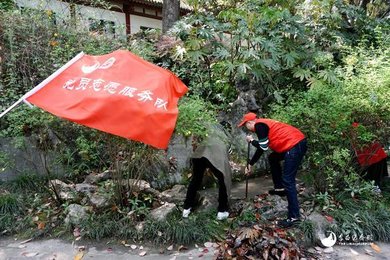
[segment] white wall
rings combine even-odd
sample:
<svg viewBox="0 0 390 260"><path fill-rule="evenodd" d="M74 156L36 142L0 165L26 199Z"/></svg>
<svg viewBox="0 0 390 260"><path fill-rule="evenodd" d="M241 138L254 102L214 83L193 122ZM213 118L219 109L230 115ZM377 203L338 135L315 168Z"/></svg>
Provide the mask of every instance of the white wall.
<svg viewBox="0 0 390 260"><path fill-rule="evenodd" d="M15 1L18 6L23 7L31 8L39 10L50 10L54 12L56 17L56 19L59 23L61 20L65 20L69 19L70 15L70 11L69 4L67 3L55 0L17 0Z"/></svg>
<svg viewBox="0 0 390 260"><path fill-rule="evenodd" d="M123 36L127 35L126 34L126 21L125 14L123 13L97 8L87 6L83 6L79 5L76 8L76 12L81 22L86 26L90 25L89 24L88 18L92 18L98 20L103 20L115 22L116 29L115 27L115 29L116 35Z"/></svg>
<svg viewBox="0 0 390 260"><path fill-rule="evenodd" d="M89 23L89 18L92 18L96 20L105 20L114 22L116 26L115 31L117 36L126 36L126 18L124 13L107 10L88 6L76 5L76 14L79 21L78 25L88 30ZM51 10L55 12L57 21L66 20L70 18L70 8L68 3L55 0L14 0L20 6L32 8L40 10ZM131 33L136 33L140 31L140 27L143 26L150 28L162 29L162 22L161 20L135 15L130 15ZM115 4L121 8L120 4Z"/></svg>
<svg viewBox="0 0 390 260"><path fill-rule="evenodd" d="M162 21L157 19L153 19L151 18L134 15L130 15L131 33L138 33L136 32L140 31L140 27L143 26L151 28L162 29Z"/></svg>

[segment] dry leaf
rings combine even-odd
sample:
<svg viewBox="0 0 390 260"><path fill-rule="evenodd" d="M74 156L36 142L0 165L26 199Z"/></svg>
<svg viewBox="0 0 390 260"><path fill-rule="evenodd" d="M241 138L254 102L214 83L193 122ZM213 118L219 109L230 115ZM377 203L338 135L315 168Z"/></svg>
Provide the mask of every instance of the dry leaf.
<svg viewBox="0 0 390 260"><path fill-rule="evenodd" d="M74 260L81 260L82 259L84 255L84 251L81 251L79 252L75 255Z"/></svg>
<svg viewBox="0 0 390 260"><path fill-rule="evenodd" d="M75 228L73 232L74 237L79 237L81 235L80 230L79 228Z"/></svg>
<svg viewBox="0 0 390 260"><path fill-rule="evenodd" d="M325 217L328 222L333 222L334 220L334 218L328 215L323 216Z"/></svg>
<svg viewBox="0 0 390 260"><path fill-rule="evenodd" d="M242 241L242 240L247 239L252 239L257 238L260 234L261 232L259 230L251 228L243 228L240 233L238 237L238 239Z"/></svg>
<svg viewBox="0 0 390 260"><path fill-rule="evenodd" d="M45 227L45 223L43 222L39 222L38 225L37 229L38 228L40 230L44 229Z"/></svg>
<svg viewBox="0 0 390 260"><path fill-rule="evenodd" d="M23 252L22 255L26 257L33 257L39 254L38 252Z"/></svg>
<svg viewBox="0 0 390 260"><path fill-rule="evenodd" d="M269 249L268 248L264 250L263 255L263 259L268 259L269 253Z"/></svg>
<svg viewBox="0 0 390 260"><path fill-rule="evenodd" d="M373 256L373 254L371 250L365 249L366 253L367 254L371 256Z"/></svg>
<svg viewBox="0 0 390 260"><path fill-rule="evenodd" d="M145 251L143 251L139 253L140 256L144 256L148 253Z"/></svg>
<svg viewBox="0 0 390 260"><path fill-rule="evenodd" d="M242 257L246 255L247 251L248 250L242 247L238 248L236 250L237 255Z"/></svg>
<svg viewBox="0 0 390 260"><path fill-rule="evenodd" d="M355 255L359 255L359 253L354 250L350 248L351 253Z"/></svg>
<svg viewBox="0 0 390 260"><path fill-rule="evenodd" d="M187 250L187 247L186 247L182 245L180 245L178 249L178 251Z"/></svg>
<svg viewBox="0 0 390 260"><path fill-rule="evenodd" d="M373 248L377 253L380 253L381 252L381 248L377 245L375 243L371 243L370 245L372 249Z"/></svg>
<svg viewBox="0 0 390 260"><path fill-rule="evenodd" d="M206 247L212 247L213 245L213 243L211 242L205 242L204 245Z"/></svg>

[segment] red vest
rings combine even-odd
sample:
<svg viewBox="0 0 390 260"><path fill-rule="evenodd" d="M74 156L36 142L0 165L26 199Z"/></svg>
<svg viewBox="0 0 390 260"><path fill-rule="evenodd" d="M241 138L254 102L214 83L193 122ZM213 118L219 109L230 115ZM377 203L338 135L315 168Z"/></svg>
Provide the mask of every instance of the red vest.
<svg viewBox="0 0 390 260"><path fill-rule="evenodd" d="M358 148L356 144L355 138L356 137L352 138L352 145L356 153L357 159L360 165L364 167L365 166L369 166L378 162L386 158L387 156L386 152L384 150L380 144L381 143L375 142ZM357 128L359 125L359 123L355 122L352 124L353 128Z"/></svg>
<svg viewBox="0 0 390 260"><path fill-rule="evenodd" d="M298 143L305 138L304 134L301 131L294 127L284 123L275 120L259 118L254 122L258 123L262 123L266 124L269 128L269 132L268 136L269 142L269 147L274 151L278 153L282 153L289 150Z"/></svg>
<svg viewBox="0 0 390 260"><path fill-rule="evenodd" d="M386 158L388 156L382 147L378 142L376 142L372 143L372 144L365 146L360 149L355 149L356 151L358 161L361 166L369 166L378 162Z"/></svg>

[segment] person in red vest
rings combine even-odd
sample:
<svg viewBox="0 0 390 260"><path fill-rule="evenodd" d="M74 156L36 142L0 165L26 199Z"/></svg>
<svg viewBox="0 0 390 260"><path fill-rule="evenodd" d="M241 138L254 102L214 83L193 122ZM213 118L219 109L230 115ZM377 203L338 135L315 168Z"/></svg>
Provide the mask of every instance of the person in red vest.
<svg viewBox="0 0 390 260"><path fill-rule="evenodd" d="M246 136L246 141L250 143L257 148L245 171L247 175L251 174L253 165L258 161L263 152L269 149L273 150L268 159L270 164L273 182L274 184L274 189L268 192L272 195L287 196L288 204L288 218L279 222L279 226L287 228L292 226L300 222L299 205L297 196L296 183L295 177L299 166L307 150L307 142L304 134L299 130L292 126L272 119L258 118L255 113L246 113L237 127L245 126L250 131L256 133L258 140L256 140L250 135ZM283 173L280 161L284 160Z"/></svg>
<svg viewBox="0 0 390 260"><path fill-rule="evenodd" d="M381 192L382 182L384 177L388 176L387 161L387 155L380 143L376 141L370 144L361 146L357 144L357 135L356 131L359 126L359 123L355 122L352 125L353 129L352 134L352 144L355 154L358 163L362 174L364 179L369 181L373 181L376 186L375 192Z"/></svg>

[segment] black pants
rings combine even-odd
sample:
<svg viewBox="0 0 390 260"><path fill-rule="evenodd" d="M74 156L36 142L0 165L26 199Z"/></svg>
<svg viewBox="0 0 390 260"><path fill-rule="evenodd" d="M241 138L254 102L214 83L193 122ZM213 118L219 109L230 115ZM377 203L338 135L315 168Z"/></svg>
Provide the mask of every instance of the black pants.
<svg viewBox="0 0 390 260"><path fill-rule="evenodd" d="M295 179L297 174L298 169L307 150L307 142L305 138L285 153L279 153L273 152L268 157L271 169L272 177L275 189L279 189L284 188L286 192L288 203L288 218L299 218L299 204L297 196L296 183ZM280 161L281 163L282 159L284 162L283 173Z"/></svg>
<svg viewBox="0 0 390 260"><path fill-rule="evenodd" d="M382 182L384 177L388 176L387 162L387 158L384 159L367 167L362 170L363 176L364 179L370 181L374 181L376 186L382 187Z"/></svg>
<svg viewBox="0 0 390 260"><path fill-rule="evenodd" d="M219 193L218 202L219 202L218 209L219 212L223 212L228 211L228 200L226 188L224 181L224 177L222 172L221 172L210 163L208 159L203 157L201 158L196 158L192 159L193 173L192 178L188 187L186 198L184 202L184 209L188 209L194 207L196 203L195 198L196 200L196 192L200 189L205 170L209 168L218 180L219 189Z"/></svg>

